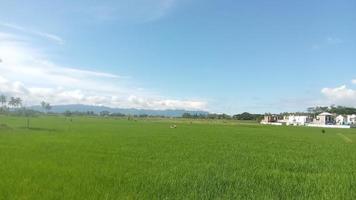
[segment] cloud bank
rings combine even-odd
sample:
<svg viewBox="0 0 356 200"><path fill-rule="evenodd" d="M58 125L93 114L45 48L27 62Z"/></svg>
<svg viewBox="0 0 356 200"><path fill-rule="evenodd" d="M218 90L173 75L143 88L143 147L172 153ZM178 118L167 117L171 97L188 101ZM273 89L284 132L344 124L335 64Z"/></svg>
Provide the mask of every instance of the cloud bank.
<svg viewBox="0 0 356 200"><path fill-rule="evenodd" d="M4 32L0 32L0 92L10 96L17 96L22 97L27 105L35 105L44 100L51 102L53 104L74 104L103 105L113 107L151 109L178 109L201 110L206 110L207 106L206 101L186 99L175 99L167 98L162 95L154 93L147 89L140 88L132 78L104 72L96 71L84 70L73 67L63 66L53 62L44 52L32 45L31 41L21 36Z"/></svg>
<svg viewBox="0 0 356 200"><path fill-rule="evenodd" d="M351 88L349 88L345 85L341 85L343 86L332 88L323 88L321 91L322 94L326 97L329 104L343 105L346 106L356 106L356 90ZM354 83L356 82L354 81L353 81Z"/></svg>

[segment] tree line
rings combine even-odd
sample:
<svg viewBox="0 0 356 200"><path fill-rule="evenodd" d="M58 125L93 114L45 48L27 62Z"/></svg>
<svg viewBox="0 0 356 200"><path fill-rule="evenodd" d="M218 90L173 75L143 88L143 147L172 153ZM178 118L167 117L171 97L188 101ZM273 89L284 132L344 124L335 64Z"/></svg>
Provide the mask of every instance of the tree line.
<svg viewBox="0 0 356 200"><path fill-rule="evenodd" d="M347 115L356 114L356 108L352 107L340 106L331 105L333 106L323 106L311 107L307 109L308 113L317 114L321 114L319 113L325 112L334 113L340 115Z"/></svg>
<svg viewBox="0 0 356 200"><path fill-rule="evenodd" d="M8 97L2 94L0 96L0 101L1 105L0 109L0 113L10 113L15 115L28 116L32 116L36 114L40 114L41 112L29 109L23 106L23 100L19 97ZM259 121L263 119L264 115L269 115L267 114L253 114L246 112L242 112L244 113L232 115L224 114L217 114L213 113L205 114L200 113L198 114L184 113L180 118L195 119L215 119L238 120L250 120ZM334 113L340 115L347 115L356 114L356 108L352 107L340 106L331 105L333 106L323 106L309 107L306 112L298 112L290 113L285 112L279 114L280 116L291 115L305 115L314 116L324 112ZM77 112L67 111L63 113L66 116L91 116L114 117L144 118L155 117L160 117L165 118L168 116L154 116L145 114L135 115L128 115L120 113L112 113L108 111L101 111L100 113L96 113L92 111L82 112ZM43 101L40 104L42 109L42 113L49 114L52 108L51 103Z"/></svg>
<svg viewBox="0 0 356 200"><path fill-rule="evenodd" d="M16 116L22 116L26 118L26 128L30 128L30 118L42 113L31 109L27 109L23 104L23 100L19 97L12 97L8 98L8 97L2 94L0 96L0 101L1 105L0 110L0 114L8 114ZM49 102L42 101L41 104L42 109L47 113L51 110L51 106Z"/></svg>
<svg viewBox="0 0 356 200"><path fill-rule="evenodd" d="M326 112L327 112L339 115L347 115L356 114L356 108L352 107L340 106L331 105L333 106L319 106L307 108L307 112L287 112L279 113L278 116L299 115L315 116L321 113ZM244 120L248 120L261 121L265 115L272 115L271 113L259 114L253 114L246 112L242 112L244 113L232 115L222 114L196 114L184 113L181 118L196 119L227 119Z"/></svg>
<svg viewBox="0 0 356 200"><path fill-rule="evenodd" d="M25 109L27 108L23 106L23 100L19 97L8 97L3 94L1 94L0 97L0 101L1 105L0 109L0 113L10 113L8 112L17 113L21 113L27 110L28 111L35 112L37 112L29 109ZM48 113L51 109L52 107L49 102L42 101L41 104L41 106L44 112Z"/></svg>
<svg viewBox="0 0 356 200"><path fill-rule="evenodd" d="M22 106L22 99L18 97L10 97L9 101L6 96L2 94L1 96L0 94L0 98L1 108L3 109L8 108L7 105L11 108L18 108Z"/></svg>
<svg viewBox="0 0 356 200"><path fill-rule="evenodd" d="M264 115L260 114L253 114L246 112L244 112L244 113L232 115L224 114L196 114L184 113L182 116L182 118L193 119L219 119L236 120L251 120L258 121L262 120L262 119Z"/></svg>
<svg viewBox="0 0 356 200"><path fill-rule="evenodd" d="M127 117L128 119L137 118L169 118L169 117L161 115L155 115L141 114L137 115L125 114L119 112L115 112L113 113L109 111L105 111L105 110L98 113L97 113L93 111L87 111L83 112L77 111L70 111L68 110L63 113L63 114L68 117L71 116L89 116L108 117Z"/></svg>

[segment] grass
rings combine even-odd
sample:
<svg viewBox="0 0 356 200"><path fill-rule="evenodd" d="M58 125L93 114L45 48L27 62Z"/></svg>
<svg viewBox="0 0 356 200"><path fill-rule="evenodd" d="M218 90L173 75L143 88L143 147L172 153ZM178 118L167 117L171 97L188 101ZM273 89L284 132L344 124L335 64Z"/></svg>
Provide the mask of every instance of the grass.
<svg viewBox="0 0 356 200"><path fill-rule="evenodd" d="M102 118L74 118L72 123L63 117L40 117L31 119L31 129L24 128L27 122L24 118L0 116L0 199L128 199L356 199L356 129L326 129L326 134L317 128L261 126L257 124L226 121L152 120L129 121L124 119ZM172 123L176 123L178 127L174 129L169 128Z"/></svg>

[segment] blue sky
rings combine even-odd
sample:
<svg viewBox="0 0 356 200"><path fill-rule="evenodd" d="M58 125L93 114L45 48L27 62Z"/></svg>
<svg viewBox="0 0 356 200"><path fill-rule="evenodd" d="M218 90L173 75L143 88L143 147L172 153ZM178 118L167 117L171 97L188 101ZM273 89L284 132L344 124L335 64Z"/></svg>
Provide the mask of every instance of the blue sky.
<svg viewBox="0 0 356 200"><path fill-rule="evenodd" d="M0 92L23 97L28 104L36 104L44 99L54 104L81 103L119 107L128 107L158 109L180 109L207 110L213 112L225 112L231 114L246 111L257 113L291 111L303 111L309 106L334 104L352 106L356 106L356 2L352 0L308 0L292 1L276 0L272 1L202 0L141 0L119 1L47 1L43 0L33 1L1 0L0 29Z"/></svg>

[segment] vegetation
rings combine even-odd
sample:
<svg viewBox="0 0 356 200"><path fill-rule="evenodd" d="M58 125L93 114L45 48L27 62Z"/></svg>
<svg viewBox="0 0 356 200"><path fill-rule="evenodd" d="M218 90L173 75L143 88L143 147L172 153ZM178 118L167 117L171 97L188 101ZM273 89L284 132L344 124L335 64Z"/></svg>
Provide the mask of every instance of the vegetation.
<svg viewBox="0 0 356 200"><path fill-rule="evenodd" d="M356 199L356 144L356 134L354 129L343 130L331 129L324 133L318 128L261 126L255 123L242 123L236 120L229 120L229 124L224 124L222 120L211 121L201 120L175 119L171 121L167 119L144 119L132 121L123 118L75 117L67 118L47 115L31 118L31 128L23 128L24 117L0 116L0 198L5 199ZM171 129L171 124L176 124L177 128Z"/></svg>
<svg viewBox="0 0 356 200"><path fill-rule="evenodd" d="M5 105L7 101L7 97L4 95L0 95L0 99L1 107L5 107L3 106Z"/></svg>
<svg viewBox="0 0 356 200"><path fill-rule="evenodd" d="M18 107L22 106L22 99L18 97L11 97L8 103L9 106L13 108L20 108Z"/></svg>
<svg viewBox="0 0 356 200"><path fill-rule="evenodd" d="M356 114L356 108L351 107L339 106L335 106L333 105L329 107L314 107L308 108L308 112L311 113L319 114L323 112L328 112L332 113L339 114L347 115Z"/></svg>
<svg viewBox="0 0 356 200"><path fill-rule="evenodd" d="M43 113L25 108L21 98L0 95L1 108L0 113L0 199L356 199L356 145L356 134L354 130L326 129L298 127L273 127L256 124L264 116L259 114L242 113L231 116L226 114L194 114L186 113L180 118L169 119L146 115L127 115L105 111L98 113L92 111L82 112L67 111L62 114L50 113L52 106L46 101L41 102ZM281 113L285 114L304 114L313 115L325 112L340 114L355 114L356 109L338 106L309 108L307 113Z"/></svg>
<svg viewBox="0 0 356 200"><path fill-rule="evenodd" d="M52 108L50 104L50 103L43 101L41 102L41 106L46 113L48 113L51 109Z"/></svg>
<svg viewBox="0 0 356 200"><path fill-rule="evenodd" d="M257 121L261 121L266 114L273 115L269 113L263 114L253 114L246 112L239 114L234 115L210 113L207 114L197 113L194 114L186 112L180 117L187 119L207 119L240 120ZM294 114L297 115L307 115L314 116L323 112L327 112L346 115L351 114L356 114L356 108L351 107L337 106L332 105L328 107L327 106L323 107L318 106L316 107L311 107L307 109L307 112L281 113L277 116L282 116ZM66 111L62 114L66 116L91 116L114 117L142 118L153 118L159 117L164 118L167 116L156 116L144 114L136 115L127 115L120 113L113 113L105 110L98 113L93 112L95 111L78 112L80 111ZM20 109L22 106L22 99L18 97L10 97L9 99L4 95L0 95L0 102L1 104L0 113L9 113L11 108L16 111L16 109ZM42 100L41 105L43 112L49 114L52 108L51 104ZM6 105L7 102L8 108Z"/></svg>
<svg viewBox="0 0 356 200"><path fill-rule="evenodd" d="M215 113L207 114L196 114L184 113L182 116L182 118L195 119L232 119L232 116L225 114L213 114Z"/></svg>
<svg viewBox="0 0 356 200"><path fill-rule="evenodd" d="M234 115L233 118L239 120L250 120L261 121L263 119L263 115L259 114L251 114L247 112L245 112L241 114Z"/></svg>

